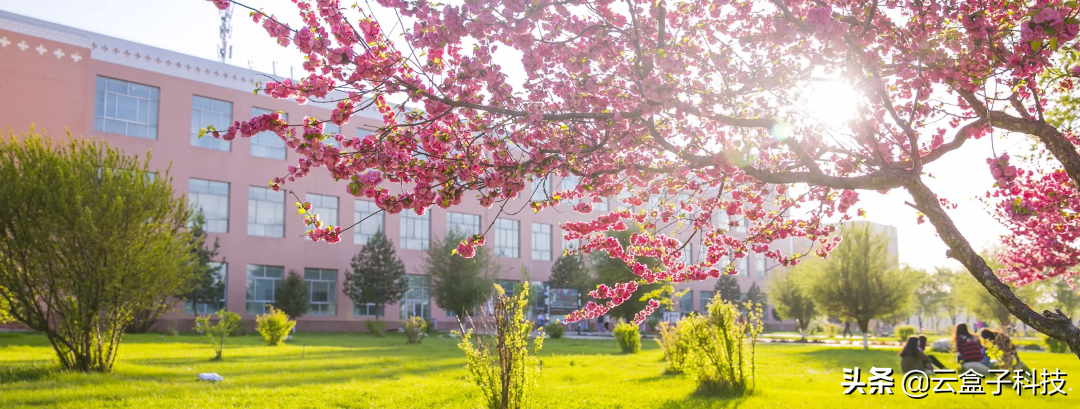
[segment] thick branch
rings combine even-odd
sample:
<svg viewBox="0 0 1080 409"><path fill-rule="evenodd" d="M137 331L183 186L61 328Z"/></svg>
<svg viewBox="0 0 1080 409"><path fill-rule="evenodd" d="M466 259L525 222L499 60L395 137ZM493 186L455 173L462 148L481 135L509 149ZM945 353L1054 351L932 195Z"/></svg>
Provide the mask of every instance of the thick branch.
<svg viewBox="0 0 1080 409"><path fill-rule="evenodd" d="M982 257L976 253L941 206L936 195L916 177L909 180L905 187L915 200L916 205L927 217L935 228L942 241L949 246L953 258L961 262L973 277L1012 314L1031 327L1045 334L1068 343L1075 354L1080 358L1080 330L1068 318L1054 312L1046 311L1041 315L1037 313L1015 296L1008 286L1001 281L987 265Z"/></svg>
<svg viewBox="0 0 1080 409"><path fill-rule="evenodd" d="M983 119L980 119L967 124L958 129L954 136L952 141L943 144L922 157L923 164L930 163L938 159L947 153L957 149L963 145L968 138L968 131L986 124L987 120Z"/></svg>

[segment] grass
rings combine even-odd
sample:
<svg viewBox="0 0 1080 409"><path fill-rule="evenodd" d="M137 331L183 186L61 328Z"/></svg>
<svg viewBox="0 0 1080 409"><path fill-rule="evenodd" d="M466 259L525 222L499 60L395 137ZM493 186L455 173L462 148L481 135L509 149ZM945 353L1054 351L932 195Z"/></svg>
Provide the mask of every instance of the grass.
<svg viewBox="0 0 1080 409"><path fill-rule="evenodd" d="M212 354L206 338L194 335L170 337L143 335L125 337L119 361L108 375L58 372L52 350L42 335L6 334L0 337L0 407L145 408L245 407L260 408L473 408L481 406L479 389L465 379L464 360L455 339L430 337L418 345L407 345L402 334L389 334L384 338L353 334L300 334L284 346L266 347L256 335L228 339L223 362L208 361ZM759 345L757 389L752 396L738 400L696 395L694 383L684 375L666 374L655 342L644 339L641 354L623 355L613 340L546 340L541 356L544 365L536 400L536 408L832 408L839 407L882 408L900 407L933 408L969 407L1022 408L1077 407L1080 402L1067 383L1068 396L1018 396L1010 389L1001 396L961 396L933 394L920 401L906 397L898 387L893 396L846 396L841 393L842 368L859 366L865 374L870 366L890 366L899 371L897 350L872 350L814 345ZM1032 368L1060 368L1070 374L1080 374L1080 362L1072 355L1024 351L1020 357ZM226 378L220 385L197 381L198 372L217 372Z"/></svg>

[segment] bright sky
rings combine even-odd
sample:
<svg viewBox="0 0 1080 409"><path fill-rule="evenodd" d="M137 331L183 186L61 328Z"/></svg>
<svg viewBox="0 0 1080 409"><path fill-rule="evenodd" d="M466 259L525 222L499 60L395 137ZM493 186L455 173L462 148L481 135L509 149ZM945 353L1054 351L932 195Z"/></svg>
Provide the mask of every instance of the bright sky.
<svg viewBox="0 0 1080 409"><path fill-rule="evenodd" d="M217 59L220 20L218 10L209 2L202 0L51 0L47 7L38 2L0 0L0 9L39 19L209 59ZM954 221L975 248L980 249L994 244L1005 229L991 218L983 206L975 198L984 194L994 183L984 159L992 156L989 137L978 141L970 141L961 149L950 154L945 162L930 164L925 170L936 177L925 182L940 195L959 205L958 209L950 211ZM946 247L929 224L917 225L915 210L903 204L911 199L905 192L897 190L884 195L873 192L862 192L859 206L867 210L867 220L898 227L900 262L924 269L940 265L959 267L959 263L945 258ZM274 61L278 75L288 75L290 66L294 66L298 77L303 60L299 52L281 47L271 40L260 26L251 22L246 11L237 8L233 20L233 58L231 64L267 72L272 72ZM244 3L285 17L285 21L294 22L298 20L294 7L289 0L250 0ZM998 154L1007 150L1015 158L1025 142L1014 136L1008 140L994 139ZM819 106L835 106L843 104L827 94Z"/></svg>

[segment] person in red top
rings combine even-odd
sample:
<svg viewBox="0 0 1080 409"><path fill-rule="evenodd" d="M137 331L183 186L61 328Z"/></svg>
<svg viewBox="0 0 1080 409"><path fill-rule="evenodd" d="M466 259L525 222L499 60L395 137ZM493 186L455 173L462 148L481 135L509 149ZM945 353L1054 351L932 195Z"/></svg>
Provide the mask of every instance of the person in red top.
<svg viewBox="0 0 1080 409"><path fill-rule="evenodd" d="M956 348L959 362L963 363L972 362L982 362L984 357L982 345L977 338L971 335L966 324L962 323L956 326L954 337L954 344Z"/></svg>

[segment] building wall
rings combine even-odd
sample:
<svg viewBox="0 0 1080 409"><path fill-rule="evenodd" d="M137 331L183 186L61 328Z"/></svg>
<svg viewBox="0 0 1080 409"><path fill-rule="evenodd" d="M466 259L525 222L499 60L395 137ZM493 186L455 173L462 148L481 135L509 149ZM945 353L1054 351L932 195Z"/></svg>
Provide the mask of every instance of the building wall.
<svg viewBox="0 0 1080 409"><path fill-rule="evenodd" d="M192 146L190 139L193 95L232 102L232 120L248 120L254 107L287 112L290 124L308 116L329 117L329 104L310 103L303 105L253 94L257 81L265 83L270 75L0 11L0 86L8 103L0 104L0 128L20 135L33 127L53 138L63 138L66 130L74 136L101 139L130 155L152 154L151 167L170 177L178 196L187 196L191 177L229 183L229 220L227 233L209 233L209 240L218 240L227 265L227 309L252 319L245 311L247 295L246 265L282 266L302 274L306 267L338 270L336 316L303 316L299 323L300 330L357 331L370 316L354 316L351 301L341 290L351 257L360 249L349 232L339 244L312 243L302 236L305 230L302 218L294 213L296 198L286 195L284 239L247 235L248 186L265 187L272 178L286 174L286 167L299 159L294 152L287 152L285 161L253 156L250 152L251 139L239 138L232 141L230 151L226 152ZM480 216L482 229L498 217L519 221L519 258L498 258L503 269L500 278L522 280L522 267L533 281L547 281L553 261L564 252L560 223L591 218L560 207L535 214L529 210L527 195L508 203L502 217L497 206L487 210L469 198L449 211ZM159 88L158 131L156 140L93 130L97 77L108 77ZM339 225L350 226L354 221L354 198L345 191L347 183L334 182L325 169L315 169L308 177L284 185L303 201L307 193L338 197ZM552 260L531 260L533 222L552 225ZM340 132L352 138L357 128L374 129L382 123L382 117L370 110L354 117ZM677 285L677 289L692 288L693 309L700 312L708 301L702 297L702 291L712 291L715 280ZM404 249L397 247L409 274L421 274L421 251ZM444 237L447 229L447 212L437 208L431 210L431 237ZM757 274L752 256L748 262L749 270L739 278L744 292L756 281L762 286L767 274ZM390 240L399 245L401 215L384 215L385 231ZM453 321L431 301L429 314L445 329ZM386 306L386 318L393 325L398 318L398 306ZM182 330L190 327L191 314L177 313ZM698 241L691 250L694 261L699 259L700 245Z"/></svg>

